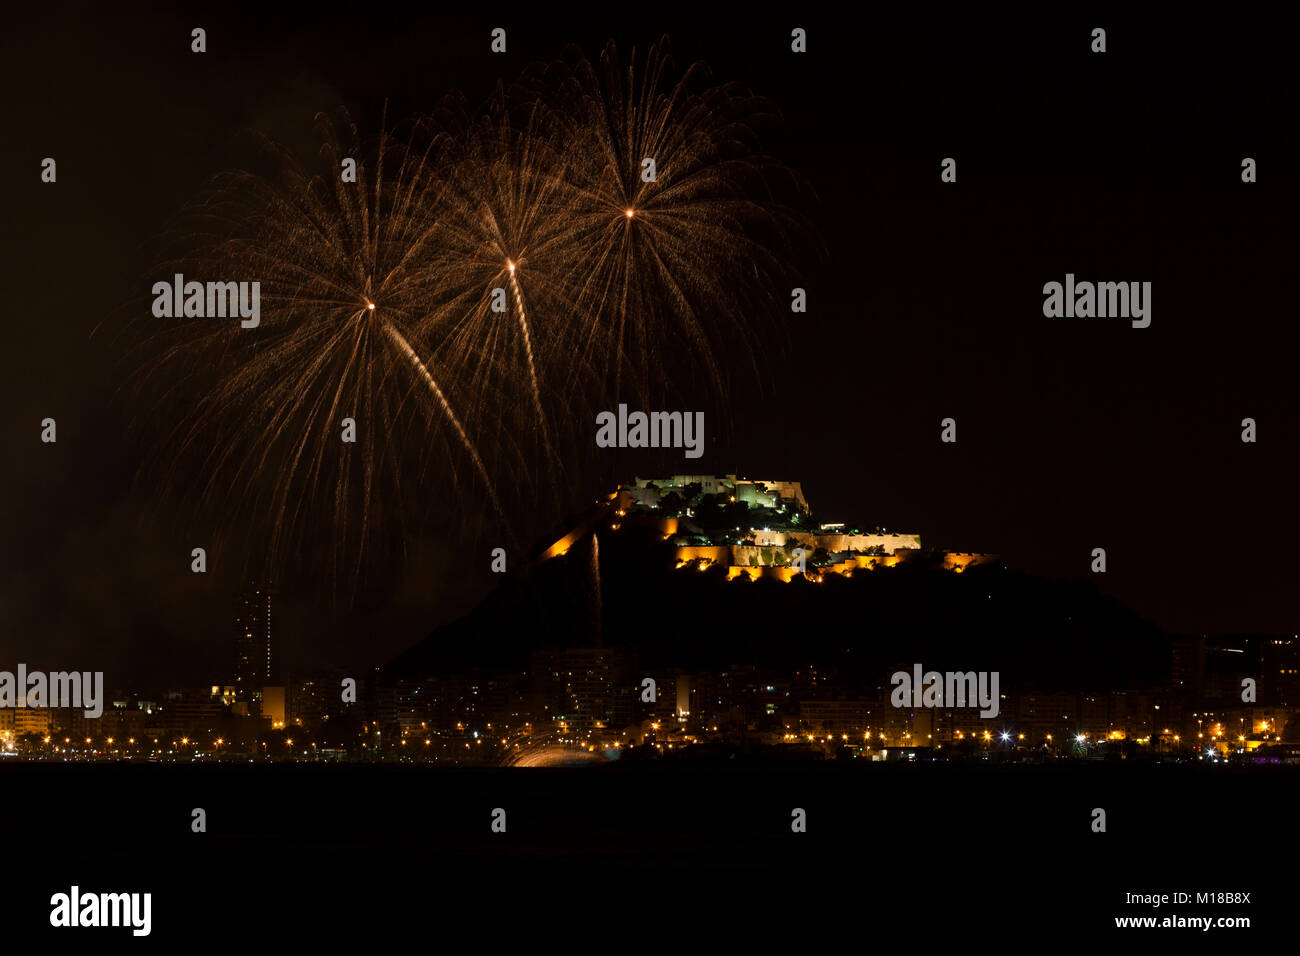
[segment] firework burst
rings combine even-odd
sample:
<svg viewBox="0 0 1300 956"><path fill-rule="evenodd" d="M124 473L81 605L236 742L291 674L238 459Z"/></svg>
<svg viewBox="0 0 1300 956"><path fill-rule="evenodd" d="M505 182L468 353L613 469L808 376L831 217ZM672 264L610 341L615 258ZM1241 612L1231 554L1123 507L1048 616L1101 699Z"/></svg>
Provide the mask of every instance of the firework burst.
<svg viewBox="0 0 1300 956"><path fill-rule="evenodd" d="M474 393L500 368L502 356L514 355L526 386L516 398L528 405L513 407L509 422L530 424L538 432L546 465L559 467L549 424L551 419L570 420L574 385L588 378L590 370L562 360L554 351L559 326L573 309L565 286L574 250L567 233L569 201L563 158L541 132L537 108L512 112L501 90L482 111L472 113L460 96L449 96L433 117L422 125L431 144L437 186L428 193L436 229L428 267L436 277L436 292L420 331L454 354L472 357L462 387Z"/></svg>
<svg viewBox="0 0 1300 956"><path fill-rule="evenodd" d="M428 312L438 293L438 272L429 268L436 228L428 203L432 181L426 153L383 135L368 162L347 119L319 117L321 171L310 170L278 146L262 140L266 175L240 171L223 174L182 214L178 229L187 250L163 268L218 280L255 279L261 283L262 323L255 331L213 319L178 323L160 335L159 379L176 381L197 374L210 384L167 441L168 474L197 460L204 498L217 500L227 512L247 511L261 532L272 569L321 530L331 539L332 572L356 584L364 554L414 513L427 488L412 496L406 489L428 475L435 461L441 488L465 464L499 516L503 510L477 437L492 415L492 385L455 348L435 350L426 336L434 327ZM356 159L356 182L345 182L340 170L345 158ZM343 419L355 421L355 443L342 441ZM468 375L478 388L462 387Z"/></svg>
<svg viewBox="0 0 1300 956"><path fill-rule="evenodd" d="M643 401L653 401L669 367L703 374L703 385L721 393L726 388L722 357L748 359L751 370L758 374L756 342L772 337L762 321L774 315L791 268L783 253L802 220L778 199L777 181L789 177L783 166L758 151L756 130L773 116L768 104L733 84L709 87L707 67L698 63L670 83L671 63L662 41L637 63L636 51L625 65L610 41L595 64L582 59L572 69L553 65L540 85L571 161L566 172L572 191L567 237L582 253L575 270L573 297L586 321L575 348L581 355L603 350L609 357L604 366L616 397L626 389Z"/></svg>

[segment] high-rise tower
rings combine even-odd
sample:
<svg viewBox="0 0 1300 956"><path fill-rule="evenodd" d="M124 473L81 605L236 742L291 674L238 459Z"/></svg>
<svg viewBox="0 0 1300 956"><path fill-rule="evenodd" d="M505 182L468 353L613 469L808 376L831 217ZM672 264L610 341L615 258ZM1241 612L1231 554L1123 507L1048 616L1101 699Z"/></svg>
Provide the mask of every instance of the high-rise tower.
<svg viewBox="0 0 1300 956"><path fill-rule="evenodd" d="M237 700L248 702L259 700L261 688L272 682L273 665L272 656L272 593L268 583L251 582L240 598L236 618L234 683L236 687Z"/></svg>

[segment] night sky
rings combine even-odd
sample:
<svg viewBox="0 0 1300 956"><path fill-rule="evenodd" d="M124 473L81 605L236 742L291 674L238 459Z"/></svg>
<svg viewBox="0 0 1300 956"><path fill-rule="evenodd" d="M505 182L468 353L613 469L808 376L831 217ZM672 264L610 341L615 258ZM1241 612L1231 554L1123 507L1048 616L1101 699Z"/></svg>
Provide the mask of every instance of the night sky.
<svg viewBox="0 0 1300 956"><path fill-rule="evenodd" d="M737 386L702 459L625 451L580 474L555 516L583 506L620 476L708 471L800 480L818 518L869 521L951 550L1000 552L1012 567L1052 577L1087 577L1091 549L1105 546L1110 570L1097 584L1169 631L1199 634L1299 631L1290 582L1298 528L1290 497L1300 410L1292 394L1296 348L1297 15L1266 10L1232 22L1089 10L1028 16L980 8L819 12L811 5L721 5L495 6L489 14L345 4L335 13L280 13L221 4L138 5L127 15L92 4L43 3L7 9L0 58L8 115L0 145L7 209L4 245L10 316L0 372L4 448L0 615L6 661L103 671L110 686L163 681L200 685L226 675L237 573L219 559L205 576L190 574L186 497L132 484L139 460L127 427L149 413L123 392L122 345L104 330L153 280L148 249L161 229L209 176L247 158L238 133L251 127L307 151L314 113L344 105L362 130L375 131L386 99L390 118L428 109L455 87L476 104L532 61L557 59L571 43L593 58L607 39L642 48L667 34L679 65L705 59L718 81L738 81L780 106L785 125L765 138L766 149L804 177L817 195L807 208L828 253L805 267L809 313L787 316L789 344L770 361L764 382ZM492 584L487 557L466 561L444 535L417 542L387 589L344 611L307 586L282 595L278 622L287 664L378 663L464 611ZM1134 330L1126 320L1044 319L1042 285L1070 272L1081 280L1153 282L1152 327ZM509 53L489 54L489 31L506 27ZM808 29L809 53L790 53L791 27ZM39 421L57 418L58 444L40 443ZM58 183L40 183L42 157L58 159ZM190 29L207 29L208 53L190 53ZM941 418L957 419L957 444L939 442ZM1094 26L1107 28L1107 53L1088 51ZM1257 419L1259 443L1241 443L1242 418ZM1258 183L1241 183L1241 159L1258 160ZM941 184L939 162L956 158L958 182Z"/></svg>

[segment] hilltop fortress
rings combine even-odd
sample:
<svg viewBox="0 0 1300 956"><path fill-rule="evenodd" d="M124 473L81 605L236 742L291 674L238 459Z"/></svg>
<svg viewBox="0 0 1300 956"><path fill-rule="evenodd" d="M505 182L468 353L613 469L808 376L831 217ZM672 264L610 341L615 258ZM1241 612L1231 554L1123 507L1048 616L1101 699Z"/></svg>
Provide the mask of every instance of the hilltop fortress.
<svg viewBox="0 0 1300 956"><path fill-rule="evenodd" d="M890 567L906 561L926 559L956 573L971 565L997 561L992 554L926 551L918 534L815 522L799 481L753 480L732 475L676 475L658 479L636 478L632 484L621 486L611 498L616 510L613 530L624 522L655 525L677 548L678 568L724 566L730 579L772 577L788 581L800 573L817 582L827 573L850 575L856 570Z"/></svg>

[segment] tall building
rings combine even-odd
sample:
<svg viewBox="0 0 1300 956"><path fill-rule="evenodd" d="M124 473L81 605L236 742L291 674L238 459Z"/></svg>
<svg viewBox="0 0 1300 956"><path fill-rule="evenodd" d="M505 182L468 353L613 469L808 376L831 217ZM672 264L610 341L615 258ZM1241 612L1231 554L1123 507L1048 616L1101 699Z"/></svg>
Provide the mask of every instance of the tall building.
<svg viewBox="0 0 1300 956"><path fill-rule="evenodd" d="M272 638L272 594L268 585L252 582L241 596L236 619L234 679L237 701L244 703L260 702L262 688L273 681ZM256 712L250 707L250 713Z"/></svg>

